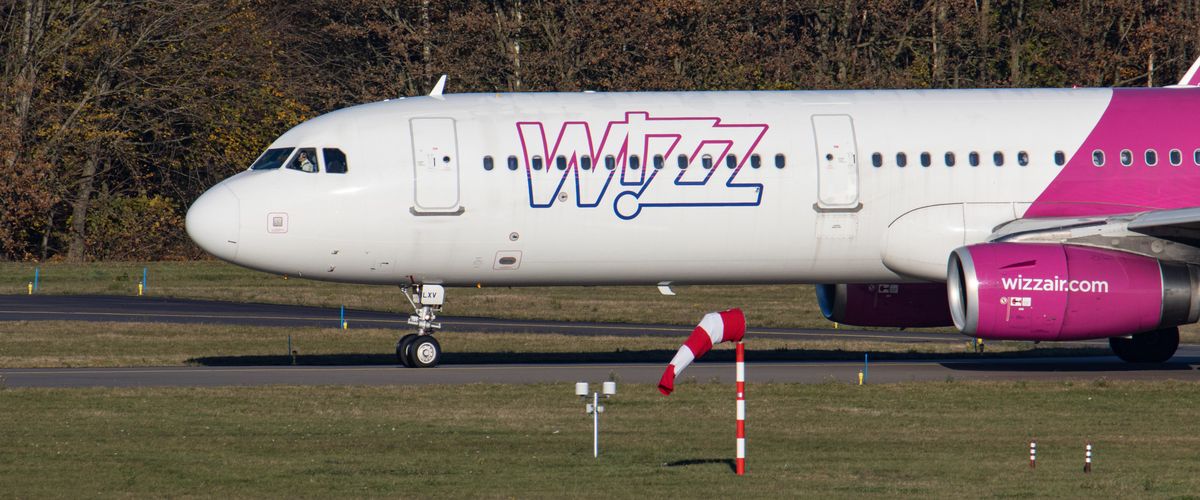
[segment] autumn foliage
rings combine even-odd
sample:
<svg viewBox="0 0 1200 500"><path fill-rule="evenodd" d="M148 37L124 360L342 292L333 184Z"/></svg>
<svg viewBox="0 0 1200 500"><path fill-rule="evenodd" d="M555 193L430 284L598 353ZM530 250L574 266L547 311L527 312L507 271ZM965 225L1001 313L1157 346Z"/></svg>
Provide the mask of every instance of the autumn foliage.
<svg viewBox="0 0 1200 500"><path fill-rule="evenodd" d="M247 166L273 138L306 118L351 104L427 92L440 74L449 74L449 92L543 91L1137 86L1173 84L1200 53L1200 5L1162 0L808 0L751 2L736 0L650 0L636 3L569 0L369 0L270 2L259 0L0 0L0 166L0 255L8 259L154 259L199 257L181 227L186 208L205 188Z"/></svg>

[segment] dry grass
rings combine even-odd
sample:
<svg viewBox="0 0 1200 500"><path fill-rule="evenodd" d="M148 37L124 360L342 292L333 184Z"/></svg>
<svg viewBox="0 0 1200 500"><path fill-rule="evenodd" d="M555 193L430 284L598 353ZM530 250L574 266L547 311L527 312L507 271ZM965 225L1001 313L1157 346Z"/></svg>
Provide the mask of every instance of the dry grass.
<svg viewBox="0 0 1200 500"><path fill-rule="evenodd" d="M1200 490L1200 433L1191 402L1200 399L1199 385L1179 382L1097 382L1086 383L915 383L873 386L761 384L750 387L748 407L748 476L736 478L728 467L734 451L732 388L716 384L693 384L665 399L649 385L623 384L602 417L601 458L591 458L591 423L568 385L77 389L0 389L0 483L5 497L186 497L229 498L296 497L749 498L774 497L863 498L1085 497L1089 498L1188 497ZM1096 445L1094 473L1082 474L1083 443L1089 440ZM1039 467L1031 472L1026 463L1029 438L1039 438Z"/></svg>
<svg viewBox="0 0 1200 500"><path fill-rule="evenodd" d="M820 315L812 287L804 285L772 285L768 286L680 286L675 297L661 296L654 287L545 287L523 288L457 288L449 290L445 315L551 320L693 324L704 312L742 306L755 327L806 327L827 328L832 325ZM244 269L220 261L191 262L52 264L41 265L39 293L56 294L135 294L144 268L149 272L149 294L156 296L324 306L379 310L408 311L408 306L396 287L337 284L282 277ZM0 294L23 294L34 275L34 265L22 263L0 263Z"/></svg>

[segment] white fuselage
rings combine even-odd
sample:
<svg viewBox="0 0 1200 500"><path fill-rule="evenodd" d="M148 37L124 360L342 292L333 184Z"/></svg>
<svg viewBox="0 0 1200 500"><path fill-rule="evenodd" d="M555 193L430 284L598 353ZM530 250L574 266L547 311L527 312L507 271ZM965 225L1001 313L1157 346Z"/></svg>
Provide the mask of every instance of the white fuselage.
<svg viewBox="0 0 1200 500"><path fill-rule="evenodd" d="M220 183L188 213L189 234L207 250L224 259L254 269L320 280L389 284L502 285L888 282L944 279L946 257L960 245L984 241L997 225L1019 218L1063 169L1055 157L1090 156L1078 150L1108 106L1112 89L1040 90L472 94L400 99L352 107L305 122L280 137L270 148L338 148L347 155L346 174L278 169L242 172ZM726 151L735 156L735 169L726 167ZM906 154L907 166L897 166L897 152ZM996 152L1004 154L1003 167L993 163ZM979 166L970 166L971 152L978 152ZM953 153L955 166L946 166L946 152ZM615 169L607 170L607 155L614 156ZM559 154L566 158L566 170L556 165ZM784 168L776 168L776 155L784 155ZM687 169L680 169L678 155L685 154ZM591 158L592 168L582 169L584 155ZM705 154L713 158L711 169L704 169ZM931 166L921 165L927 151Z"/></svg>

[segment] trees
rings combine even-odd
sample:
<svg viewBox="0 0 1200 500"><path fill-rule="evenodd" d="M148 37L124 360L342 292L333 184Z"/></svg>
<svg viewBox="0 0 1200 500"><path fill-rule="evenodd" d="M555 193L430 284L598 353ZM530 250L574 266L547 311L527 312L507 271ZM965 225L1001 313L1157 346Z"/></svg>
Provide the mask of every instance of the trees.
<svg viewBox="0 0 1200 500"><path fill-rule="evenodd" d="M356 103L427 92L440 74L450 74L449 92L512 91L895 88L1153 85L1172 84L1200 53L1200 5L1162 0L785 0L753 2L734 0L657 0L617 3L576 0L300 0L286 4L261 0L1 0L0 5L0 180L0 254L9 259L154 258L195 254L178 222L187 206L202 190L250 163L275 136L310 116ZM147 221L177 221L146 230Z"/></svg>

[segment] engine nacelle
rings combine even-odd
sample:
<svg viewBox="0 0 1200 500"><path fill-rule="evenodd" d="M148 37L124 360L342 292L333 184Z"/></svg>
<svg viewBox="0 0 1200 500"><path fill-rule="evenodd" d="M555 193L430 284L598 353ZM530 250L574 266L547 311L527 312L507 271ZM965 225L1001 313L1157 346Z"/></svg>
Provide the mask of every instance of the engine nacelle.
<svg viewBox="0 0 1200 500"><path fill-rule="evenodd" d="M907 283L903 284L836 284L818 285L816 289L819 303L823 315L829 320L854 326L897 327L939 327L953 324L949 312L945 285L940 283Z"/></svg>
<svg viewBox="0 0 1200 500"><path fill-rule="evenodd" d="M954 325L967 335L991 339L1047 341L1092 339L1126 335L1195 322L1200 318L1200 273L1196 266L1159 260L1141 255L1112 250L1060 244L1022 243L989 243L958 248L949 258L947 290Z"/></svg>

